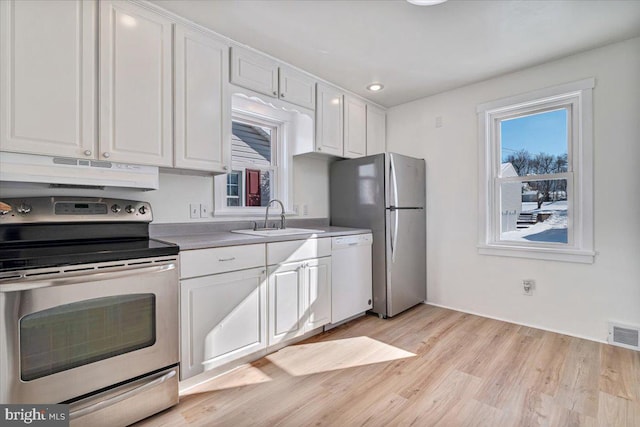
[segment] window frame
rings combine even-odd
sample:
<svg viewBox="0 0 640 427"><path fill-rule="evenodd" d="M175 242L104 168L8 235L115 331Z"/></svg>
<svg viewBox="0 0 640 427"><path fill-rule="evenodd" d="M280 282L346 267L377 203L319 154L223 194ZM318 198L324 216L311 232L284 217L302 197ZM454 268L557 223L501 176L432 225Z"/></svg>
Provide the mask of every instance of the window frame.
<svg viewBox="0 0 640 427"><path fill-rule="evenodd" d="M280 173L279 168L280 162L277 154L281 151L279 147L282 143L281 138L284 122L268 119L241 111L232 111L232 123L237 122L247 125L270 129L270 140L271 144L270 165L268 166L242 161L233 162L233 156L231 159L231 172L240 172L241 178L241 185L239 185L239 199L241 202L241 206L227 206L228 195L226 185L224 192L224 207L237 209L258 208L264 209L264 207L257 207L245 206L246 190L246 170L250 169L262 171L271 171L271 183L275 184L272 194L272 198L279 198L278 192L281 187L279 179Z"/></svg>
<svg viewBox="0 0 640 427"><path fill-rule="evenodd" d="M595 86L595 80L592 78L539 90L482 104L477 107L479 151L479 233L478 250L480 254L586 263L592 263L595 255L593 244L593 120L592 91ZM508 178L500 176L501 163L500 124L502 120L560 109L568 108L568 123L567 172ZM547 179L567 179L568 243L542 242L522 242L501 240L501 216L500 185L506 182L520 182L537 181Z"/></svg>
<svg viewBox="0 0 640 427"><path fill-rule="evenodd" d="M288 136L291 126L287 120L274 117L241 106L240 108L233 108L231 120L262 127L272 128L271 153L271 166L267 167L243 162L233 162L231 150L230 151L230 172L240 171L242 175L242 184L239 189L243 192L239 195L244 205L245 169L271 170L272 175L272 181L274 185L271 198L282 200L287 213L291 213L290 203L290 179L288 171L291 166L291 155L288 146ZM223 174L214 177L214 217L253 217L258 218L266 214L266 206L254 207L248 206L227 206L227 174Z"/></svg>

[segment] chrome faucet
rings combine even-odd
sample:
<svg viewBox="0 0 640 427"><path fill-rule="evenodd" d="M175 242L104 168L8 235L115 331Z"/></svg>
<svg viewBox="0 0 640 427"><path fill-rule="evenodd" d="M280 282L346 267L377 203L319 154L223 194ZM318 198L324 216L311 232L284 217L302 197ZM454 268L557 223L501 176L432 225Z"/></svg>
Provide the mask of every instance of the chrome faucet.
<svg viewBox="0 0 640 427"><path fill-rule="evenodd" d="M285 229L285 209L283 204L280 200L276 199L273 199L268 202L265 215L264 228L268 228L267 225L268 216L269 212L269 209L272 203L275 202L279 203L281 208L281 222L280 229Z"/></svg>

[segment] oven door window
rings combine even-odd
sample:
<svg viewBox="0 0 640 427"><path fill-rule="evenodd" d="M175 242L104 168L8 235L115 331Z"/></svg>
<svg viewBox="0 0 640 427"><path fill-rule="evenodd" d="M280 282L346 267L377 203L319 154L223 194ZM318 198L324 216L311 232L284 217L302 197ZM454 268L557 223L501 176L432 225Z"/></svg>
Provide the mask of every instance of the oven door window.
<svg viewBox="0 0 640 427"><path fill-rule="evenodd" d="M29 381L59 372L151 346L156 342L155 313L156 303L154 294L128 294L87 300L59 306L25 316L20 320L20 349L21 377L23 381Z"/></svg>

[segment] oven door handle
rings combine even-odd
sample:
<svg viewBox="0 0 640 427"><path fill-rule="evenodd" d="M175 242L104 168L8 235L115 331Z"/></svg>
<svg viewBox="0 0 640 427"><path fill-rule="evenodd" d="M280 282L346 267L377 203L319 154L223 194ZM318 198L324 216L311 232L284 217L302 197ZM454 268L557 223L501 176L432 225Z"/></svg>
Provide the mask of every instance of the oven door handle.
<svg viewBox="0 0 640 427"><path fill-rule="evenodd" d="M81 417L105 408L137 395L147 390L155 387L163 383L172 378L176 375L176 371L174 368L173 370L140 386L122 393L109 399L100 401L100 402L94 404L76 411L71 411L69 415L71 419Z"/></svg>
<svg viewBox="0 0 640 427"><path fill-rule="evenodd" d="M172 262L171 263L159 265L142 267L134 267L130 266L116 267L112 270L108 272L104 272L88 273L84 272L81 274L76 273L70 277L62 277L50 279L31 281L17 281L12 283L0 284L0 293L5 292L13 292L38 289L58 286L71 285L90 282L94 282L143 275L170 271L176 269L176 264Z"/></svg>

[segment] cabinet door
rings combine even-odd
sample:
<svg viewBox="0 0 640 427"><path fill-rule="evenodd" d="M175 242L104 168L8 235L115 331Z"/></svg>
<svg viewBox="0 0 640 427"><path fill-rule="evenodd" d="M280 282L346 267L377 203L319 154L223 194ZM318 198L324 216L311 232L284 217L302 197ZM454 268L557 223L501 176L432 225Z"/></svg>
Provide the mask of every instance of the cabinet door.
<svg viewBox="0 0 640 427"><path fill-rule="evenodd" d="M277 265L269 268L268 289L269 336L268 345L276 344L304 334L304 298L303 294L304 288L303 262Z"/></svg>
<svg viewBox="0 0 640 427"><path fill-rule="evenodd" d="M315 108L315 80L306 74L285 66L281 66L279 70L279 98L312 110Z"/></svg>
<svg viewBox="0 0 640 427"><path fill-rule="evenodd" d="M366 117L367 129L367 155L379 154L386 151L386 112L379 108L371 105L367 105Z"/></svg>
<svg viewBox="0 0 640 427"><path fill-rule="evenodd" d="M231 50L231 83L274 97L278 97L278 63L274 60L255 52L235 46Z"/></svg>
<svg viewBox="0 0 640 427"><path fill-rule="evenodd" d="M350 96L345 96L344 107L344 157L351 158L361 157L366 155L366 103Z"/></svg>
<svg viewBox="0 0 640 427"><path fill-rule="evenodd" d="M225 172L228 161L228 144L230 117L230 98L226 92L226 85L229 77L228 66L228 46L208 35L178 24L175 30L175 167L215 172Z"/></svg>
<svg viewBox="0 0 640 427"><path fill-rule="evenodd" d="M75 157L93 157L96 138L95 58L96 52L96 1L25 1L3 0L0 4L1 65L0 70L0 149L6 151Z"/></svg>
<svg viewBox="0 0 640 427"><path fill-rule="evenodd" d="M256 268L234 272L181 280L181 379L185 379L266 347L266 330L265 326L266 314L265 268Z"/></svg>
<svg viewBox="0 0 640 427"><path fill-rule="evenodd" d="M154 12L130 2L102 0L100 4L100 152L99 158L122 162L172 167L172 24L169 20Z"/></svg>
<svg viewBox="0 0 640 427"><path fill-rule="evenodd" d="M316 151L337 156L343 156L343 94L336 88L323 84L317 83L316 108Z"/></svg>
<svg viewBox="0 0 640 427"><path fill-rule="evenodd" d="M330 323L331 319L331 258L328 257L311 260L306 262L304 271L305 277L305 302L304 306L305 310L305 332L306 332L324 325Z"/></svg>

